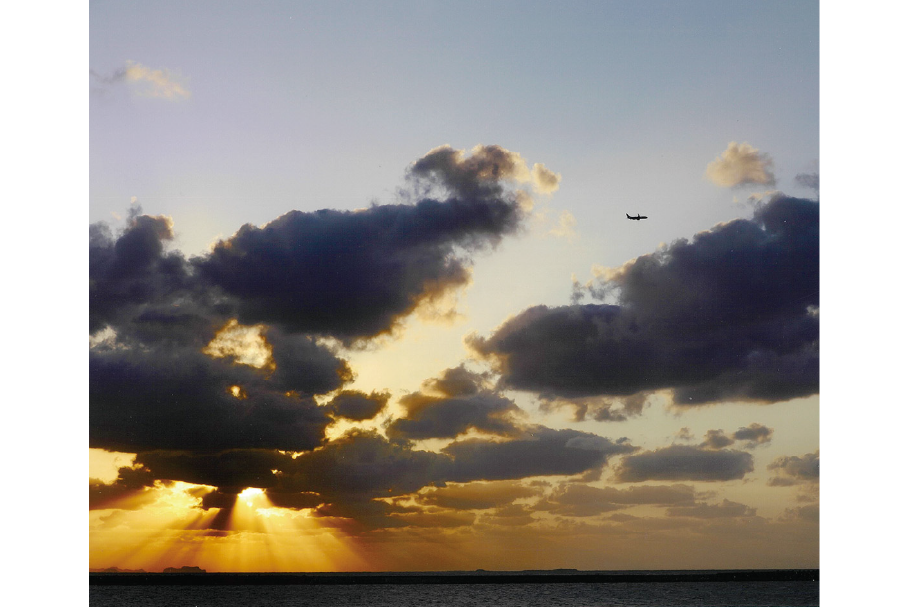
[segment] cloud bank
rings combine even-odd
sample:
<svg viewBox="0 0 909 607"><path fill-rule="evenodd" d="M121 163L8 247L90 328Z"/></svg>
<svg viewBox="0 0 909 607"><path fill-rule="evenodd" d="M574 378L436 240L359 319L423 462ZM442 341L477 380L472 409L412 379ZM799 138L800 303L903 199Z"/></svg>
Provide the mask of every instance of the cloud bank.
<svg viewBox="0 0 909 607"><path fill-rule="evenodd" d="M414 200L351 211L291 212L261 227L247 225L204 255L189 259L169 249L174 229L168 217L144 215L138 206L132 208L124 228L115 234L105 223L90 226L90 338L89 371L90 447L137 453L134 467L122 468L116 482L90 484L93 507L149 503L158 484L178 481L217 488L198 492L199 509L223 509L210 528L223 530L239 493L246 487L260 488L273 506L309 510L330 525L358 524L362 528L471 524L474 517L420 509L387 500L436 486L422 499L427 508L469 497L472 488L455 495L445 483L490 482L502 490L518 480L537 476L598 474L612 456L636 452L635 446L588 433L526 425L522 410L485 375L460 366L446 370L397 402L405 412L378 431L354 430L328 441L325 429L339 419L354 422L374 419L387 410L390 393L350 390L354 374L337 343L352 347L395 330L405 318L469 282L472 254L495 247L503 237L518 232L529 208L521 182L549 192L558 186L558 176L538 163L531 172L520 155L496 146L479 146L467 154L444 146L416 161L406 173ZM420 451L415 442L429 438L451 441L439 451ZM487 496L497 508L511 503ZM524 521L525 513L504 518Z"/></svg>

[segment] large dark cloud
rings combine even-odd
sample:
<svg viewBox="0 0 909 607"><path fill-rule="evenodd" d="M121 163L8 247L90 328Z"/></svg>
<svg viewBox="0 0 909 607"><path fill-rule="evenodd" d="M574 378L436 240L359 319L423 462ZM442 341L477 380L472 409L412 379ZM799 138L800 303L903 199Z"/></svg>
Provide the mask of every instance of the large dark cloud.
<svg viewBox="0 0 909 607"><path fill-rule="evenodd" d="M707 450L689 446L673 445L658 450L626 456L615 471L616 479L621 482L637 482L651 480L674 481L724 481L742 479L748 473L753 472L753 457L746 452L731 450Z"/></svg>
<svg viewBox="0 0 909 607"><path fill-rule="evenodd" d="M292 331L331 336L350 342L388 332L423 303L439 299L452 289L467 284L470 275L468 253L497 244L503 235L515 232L525 214L516 196L499 182L513 174L514 155L496 146L485 146L467 157L449 148L435 150L414 164L410 174L430 191L442 190L445 199L423 198L413 204L375 205L359 211L322 210L310 213L292 211L260 228L247 223L232 238L218 243L209 256L195 260L200 276L232 296L240 321L246 324L263 322L277 324Z"/></svg>
<svg viewBox="0 0 909 607"><path fill-rule="evenodd" d="M779 196L757 210L753 219L721 224L688 240L682 239L653 254L640 256L587 290L595 296L616 295L617 303L530 308L504 323L488 338L472 336L468 343L500 369L504 387L538 392L545 397L623 396L662 389L673 389L676 405L692 405L733 399L774 402L812 394L818 391L819 287L819 207L817 202Z"/></svg>
<svg viewBox="0 0 909 607"><path fill-rule="evenodd" d="M289 508L317 508L317 516L333 519L354 519L366 527L401 526L409 519L392 517L395 511L380 499L414 494L426 487L437 487L418 499L428 506L489 508L502 506L534 492L508 482L536 476L578 474L601 468L612 455L632 453L637 449L624 441L616 442L583 432L536 427L525 435L508 441L471 439L452 443L440 453L416 450L411 442L390 440L374 432L354 431L311 450L295 454L265 449L239 449L208 453L184 451L151 451L139 453L135 461L147 470L150 478L187 482L218 487L218 495L207 496L207 506L232 503L230 499L247 486L263 488L274 505ZM474 481L499 481L491 484L472 484L458 488L445 486L449 482L470 483Z"/></svg>
<svg viewBox="0 0 909 607"><path fill-rule="evenodd" d="M521 409L511 400L488 388L484 377L460 366L445 371L441 378L425 382L424 391L407 394L398 401L405 409L405 415L397 419L387 427L389 437L415 440L434 438L454 438L472 429L482 433L507 436L519 433L515 419L522 414Z"/></svg>
<svg viewBox="0 0 909 607"><path fill-rule="evenodd" d="M243 488L260 487L277 507L310 508L329 525L354 518L366 527L467 524L474 515L453 515L425 502L420 508L386 500L450 482L511 481L535 476L597 474L612 456L636 451L630 444L576 431L520 426L519 408L483 376L458 366L401 399L407 414L387 426L387 435L357 430L328 441L324 429L336 419L365 420L379 416L391 395L344 390L354 373L325 336L349 346L395 329L404 317L468 282L472 255L518 230L529 206L526 194L512 186L534 179L520 156L496 146L480 146L468 154L440 147L416 162L407 173L413 202L375 206L359 211L291 212L260 228L248 225L204 255L188 260L165 246L174 236L169 218L145 216L136 208L119 234L101 223L90 227L90 446L134 453L145 483L181 481L217 488L198 494L203 508L219 508L220 529ZM149 496L152 491L124 477L112 484L93 483L94 504L109 503L115 496ZM457 438L468 431L491 434L495 439L456 440L440 452L419 451L413 441L423 438ZM510 505L503 495L489 499L496 509ZM319 395L328 395L324 407L316 403Z"/></svg>
<svg viewBox="0 0 909 607"><path fill-rule="evenodd" d="M376 415L388 397L338 393L328 407L318 407L312 396L335 392L353 379L353 370L319 336L330 336L348 343L389 331L407 314L469 281L469 255L516 231L525 213L511 183L530 178L522 157L496 146L479 146L469 156L446 147L433 150L407 171L415 203L374 206L361 211L290 212L260 229L249 225L209 253L188 261L166 247L173 238L172 222L168 217L144 215L138 205L131 210L123 229L116 234L105 223L90 225L89 254L90 314L90 446L132 452L180 450L202 454L241 449L312 450L324 440L324 429L336 416L362 420ZM468 425L483 425L477 418Z"/></svg>
<svg viewBox="0 0 909 607"><path fill-rule="evenodd" d="M187 451L152 451L142 452L137 455L136 461L150 470L154 478L220 487L228 494L236 494L248 487L268 488L275 487L278 483L277 475L272 471L281 469L293 461L291 456L274 450L260 449L239 449L208 453L198 453Z"/></svg>
<svg viewBox="0 0 909 607"><path fill-rule="evenodd" d="M89 358L89 447L130 452L160 449L175 449L205 451L241 448L265 448L295 450L311 449L321 443L325 427L332 421L310 396L287 394L288 384L270 380L267 370L213 358L189 348L144 350L113 348L107 351L91 352ZM320 362L327 367L321 371L329 379L335 370L344 368L340 361L328 359ZM319 392L342 386L342 377L335 373L333 385L320 383ZM320 364L312 363L309 367L320 371Z"/></svg>
<svg viewBox="0 0 909 607"><path fill-rule="evenodd" d="M89 231L89 333L95 333L108 325L119 326L136 317L137 331L144 329L146 336L153 337L159 324L182 324L184 329L207 323L194 314L173 306L175 295L191 290L189 269L182 255L176 252L165 252L165 242L173 239L172 225L168 217L141 215L141 207L133 207L125 229L115 237L109 227L102 223L91 225Z"/></svg>

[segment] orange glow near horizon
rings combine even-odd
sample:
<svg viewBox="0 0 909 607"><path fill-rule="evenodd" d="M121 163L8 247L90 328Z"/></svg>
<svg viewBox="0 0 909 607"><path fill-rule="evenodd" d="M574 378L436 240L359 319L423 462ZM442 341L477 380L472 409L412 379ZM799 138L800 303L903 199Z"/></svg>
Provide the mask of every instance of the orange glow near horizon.
<svg viewBox="0 0 909 607"><path fill-rule="evenodd" d="M318 518L309 516L308 511L295 511L274 506L261 488L247 488L236 496L236 500L230 507L202 510L200 489L215 488L178 482L170 485L156 487L157 499L150 506L137 510L121 510L111 509L90 511L90 568L143 569L147 571L161 571L168 567L196 566L209 571L259 572L264 571L352 571L368 569L370 565L359 554L352 539L339 529L321 524Z"/></svg>

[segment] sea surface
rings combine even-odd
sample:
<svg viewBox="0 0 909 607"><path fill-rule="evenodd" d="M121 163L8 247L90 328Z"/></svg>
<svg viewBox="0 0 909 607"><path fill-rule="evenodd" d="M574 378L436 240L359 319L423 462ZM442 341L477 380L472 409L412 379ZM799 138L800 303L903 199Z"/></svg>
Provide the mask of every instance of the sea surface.
<svg viewBox="0 0 909 607"><path fill-rule="evenodd" d="M737 582L598 583L462 584L299 585L295 584L183 585L92 585L89 590L91 607L233 607L325 607L366 606L370 607L479 606L493 605L501 607L554 606L589 607L655 607L698 606L805 607L819 605L819 583L815 581L743 581Z"/></svg>

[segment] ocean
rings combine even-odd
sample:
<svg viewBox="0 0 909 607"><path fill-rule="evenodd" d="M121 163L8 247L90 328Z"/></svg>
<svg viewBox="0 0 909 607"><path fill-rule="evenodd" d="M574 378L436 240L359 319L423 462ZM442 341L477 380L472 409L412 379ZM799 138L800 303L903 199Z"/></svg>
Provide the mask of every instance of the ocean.
<svg viewBox="0 0 909 607"><path fill-rule="evenodd" d="M255 583L207 584L91 584L89 604L93 607L157 607L163 605L174 607L317 607L332 606L397 607L436 606L443 607L494 605L503 607L550 606L593 607L693 607L697 606L806 607L819 605L819 584L816 580L676 582L544 583L387 583L270 584L259 581Z"/></svg>

